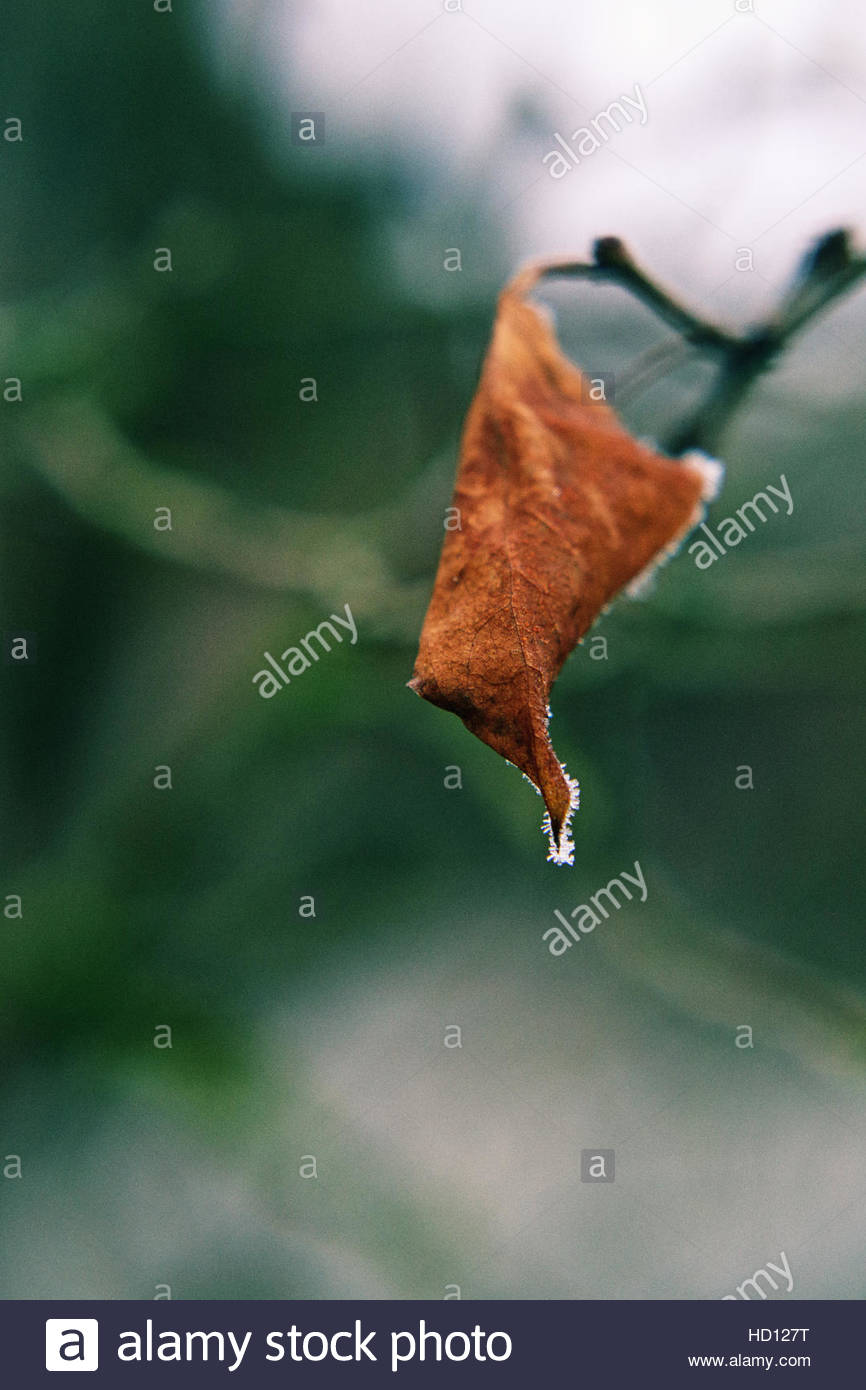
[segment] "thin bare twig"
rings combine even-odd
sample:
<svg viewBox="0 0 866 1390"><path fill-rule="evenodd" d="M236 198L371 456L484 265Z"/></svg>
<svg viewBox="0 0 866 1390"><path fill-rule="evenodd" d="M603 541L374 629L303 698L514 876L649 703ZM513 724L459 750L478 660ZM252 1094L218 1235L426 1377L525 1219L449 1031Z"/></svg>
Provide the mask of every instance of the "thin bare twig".
<svg viewBox="0 0 866 1390"><path fill-rule="evenodd" d="M523 272L527 287L543 276L566 275L617 283L647 304L687 342L718 357L720 366L709 392L690 419L678 427L667 442L667 451L675 456L695 447L714 452L725 429L759 377L771 367L795 333L866 274L866 257L854 252L848 231L839 228L822 236L803 258L775 314L764 322L741 333L731 332L693 313L655 282L639 267L621 240L610 236L595 242L592 262L567 262L539 264Z"/></svg>

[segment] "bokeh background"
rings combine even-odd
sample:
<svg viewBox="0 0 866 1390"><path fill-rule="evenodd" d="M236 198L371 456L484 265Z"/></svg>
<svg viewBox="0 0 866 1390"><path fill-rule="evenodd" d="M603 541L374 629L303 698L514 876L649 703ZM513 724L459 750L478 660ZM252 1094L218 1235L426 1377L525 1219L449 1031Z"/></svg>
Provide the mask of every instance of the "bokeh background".
<svg viewBox="0 0 866 1390"><path fill-rule="evenodd" d="M578 648L553 692L555 746L583 787L573 870L548 865L533 791L453 719L405 690L440 544L460 434L501 282L532 255L585 256L595 235L620 234L649 269L709 315L739 326L769 311L805 247L832 226L862 227L866 172L866 31L852 2L682 0L591 6L563 0L355 0L257 0L57 6L8 2L0 60L0 116L22 120L22 141L1 140L0 376L21 379L23 400L2 403L3 635L29 634L31 660L2 665L3 894L20 894L24 913L0 926L0 1157L19 1155L22 1176L0 1179L0 1290L17 1298L389 1297L720 1298L785 1251L798 1298L862 1297L866 1225L866 946L863 935L863 292L813 323L758 388L728 436L718 519L785 473L795 502L704 573L681 553L642 602L620 602L600 622L608 658ZM619 291L568 285L544 291L574 359L617 379L665 332ZM268 702L251 683L265 650L280 651L348 602L360 632ZM639 82L649 114L558 182L541 165L556 129L566 135ZM550 956L541 933L637 858L649 890L564 957ZM686 362L622 408L636 432L661 438L705 384L707 364ZM580 1183L580 1150L615 1149L615 1183ZM292 144L292 112L325 112L325 144ZM154 529L155 508L168 506L172 532ZM172 271L155 271L156 248L171 249Z"/></svg>

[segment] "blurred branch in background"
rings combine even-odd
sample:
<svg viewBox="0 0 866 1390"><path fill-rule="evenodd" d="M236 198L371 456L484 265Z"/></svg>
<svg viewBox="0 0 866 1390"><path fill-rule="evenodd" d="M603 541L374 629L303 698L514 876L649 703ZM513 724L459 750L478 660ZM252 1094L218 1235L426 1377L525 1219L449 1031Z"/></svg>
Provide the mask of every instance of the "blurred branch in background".
<svg viewBox="0 0 866 1390"><path fill-rule="evenodd" d="M402 632L421 610L427 583L401 583L390 570L376 534L383 522L301 514L284 508L243 503L223 487L150 463L117 431L105 413L84 398L68 398L34 408L20 434L20 444L32 465L78 516L154 556L231 576L242 583L299 594L328 605L343 603L348 593L359 617L374 619L379 633ZM173 520L171 532L154 528L153 521L157 508L171 508Z"/></svg>

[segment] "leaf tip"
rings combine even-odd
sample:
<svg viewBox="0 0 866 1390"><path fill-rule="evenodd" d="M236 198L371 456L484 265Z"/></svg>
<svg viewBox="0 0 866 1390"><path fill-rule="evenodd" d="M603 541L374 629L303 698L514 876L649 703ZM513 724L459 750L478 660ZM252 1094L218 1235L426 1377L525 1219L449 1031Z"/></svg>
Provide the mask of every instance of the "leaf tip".
<svg viewBox="0 0 866 1390"><path fill-rule="evenodd" d="M574 843L570 833L572 818L580 803L580 795L579 782L569 777L563 766L562 773L568 788L569 800L568 808L563 818L553 817L548 809L542 821L542 829L548 835L549 845L547 860L555 864L573 866L574 862Z"/></svg>

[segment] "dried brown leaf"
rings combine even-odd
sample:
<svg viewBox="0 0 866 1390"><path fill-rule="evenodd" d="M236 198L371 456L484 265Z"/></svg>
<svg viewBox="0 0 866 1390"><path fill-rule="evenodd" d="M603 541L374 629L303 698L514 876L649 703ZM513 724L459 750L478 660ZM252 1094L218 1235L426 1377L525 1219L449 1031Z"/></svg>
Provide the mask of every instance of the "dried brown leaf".
<svg viewBox="0 0 866 1390"><path fill-rule="evenodd" d="M424 698L459 715L470 731L523 771L545 799L551 860L571 864L570 818L578 799L578 785L558 762L547 733L550 689L568 654L618 592L638 580L673 549L703 514L702 499L714 494L720 466L696 454L675 462L636 442L605 403L589 400L586 380L562 354L547 318L524 297L545 267L529 267L502 291L491 341L465 425L453 502L460 528L447 531L410 687Z"/></svg>

